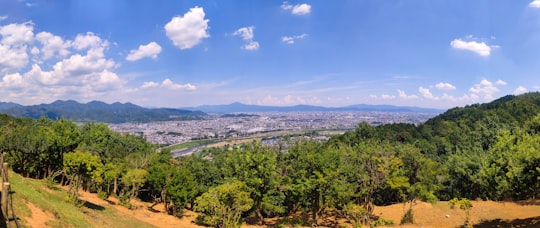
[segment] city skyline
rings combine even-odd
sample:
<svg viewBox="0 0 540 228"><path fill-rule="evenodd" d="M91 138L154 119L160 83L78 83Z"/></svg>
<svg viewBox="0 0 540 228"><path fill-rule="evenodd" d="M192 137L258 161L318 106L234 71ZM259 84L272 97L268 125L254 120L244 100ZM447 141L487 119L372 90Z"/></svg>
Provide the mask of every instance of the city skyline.
<svg viewBox="0 0 540 228"><path fill-rule="evenodd" d="M505 95L537 91L540 87L540 0L514 1L421 1L370 1L161 1L157 4L149 1L48 1L0 0L0 101L31 105L62 100L118 102L128 102L147 107L180 107L240 103L273 106L311 105L333 107L361 104L412 106L444 109L476 103L488 102Z"/></svg>

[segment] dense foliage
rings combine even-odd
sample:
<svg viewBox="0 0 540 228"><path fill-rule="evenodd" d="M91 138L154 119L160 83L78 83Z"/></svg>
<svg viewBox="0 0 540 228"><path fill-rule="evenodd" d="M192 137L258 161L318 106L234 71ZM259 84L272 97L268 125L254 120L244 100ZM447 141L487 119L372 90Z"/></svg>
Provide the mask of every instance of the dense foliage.
<svg viewBox="0 0 540 228"><path fill-rule="evenodd" d="M165 204L169 213L180 216L186 207L202 213L199 222L218 227L238 226L241 218L249 216L264 224L264 217L282 216L297 213L310 214L309 223L315 223L329 210L339 211L354 224L370 224L377 218L373 214L374 206L408 201L410 206L417 200L427 201L461 199L515 200L540 197L540 93L530 93L519 96L507 96L491 103L451 109L421 125L392 124L375 127L361 122L356 129L323 142L311 140L307 137L286 138L278 145L271 147L261 145L256 142L220 148L210 148L199 154L173 159L169 151L157 151L156 146L148 143L141 137L113 132L104 124L88 123L81 126L64 119L52 120L45 118L36 120L0 115L0 147L16 172L28 177L42 178L68 185L75 190L79 188L96 192L105 197L116 195L123 205L130 207L130 200L136 197ZM412 206L406 212L401 222L414 222ZM76 199L76 190L72 196Z"/></svg>
<svg viewBox="0 0 540 228"><path fill-rule="evenodd" d="M179 109L163 108L145 108L129 103L118 103L108 104L98 101L94 101L84 104L79 103L71 100L65 101L58 100L52 103L26 106L19 105L12 103L6 103L0 102L0 112L18 117L39 118L43 116L52 119L62 118L63 117L72 120L82 122L95 121L109 123L142 122L180 120L196 120L201 119L206 114L200 111L192 111Z"/></svg>

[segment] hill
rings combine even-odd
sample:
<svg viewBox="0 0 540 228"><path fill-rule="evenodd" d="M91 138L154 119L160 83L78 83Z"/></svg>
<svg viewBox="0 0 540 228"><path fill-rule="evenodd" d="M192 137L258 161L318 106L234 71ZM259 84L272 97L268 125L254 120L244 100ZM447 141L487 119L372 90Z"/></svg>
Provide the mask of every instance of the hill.
<svg viewBox="0 0 540 228"><path fill-rule="evenodd" d="M441 113L445 110L415 107L384 105L369 105L363 104L340 107L329 107L306 105L284 106L272 106L250 105L236 102L225 105L205 105L194 107L189 107L183 108L189 110L197 110L209 113L227 113L250 112L315 112L338 111L369 111L392 112L409 112L432 113Z"/></svg>
<svg viewBox="0 0 540 228"><path fill-rule="evenodd" d="M7 107L3 109L0 109L0 113L4 113L18 117L27 117L37 119L43 116L52 119L64 118L78 122L100 122L113 123L136 122L167 121L172 120L183 120L200 119L206 114L200 111L193 111L177 109L163 108L157 108L151 109L145 108L129 103L121 103L117 102L112 104L108 104L100 101L93 101L85 104L70 100L66 101L59 100L49 104L42 104L38 105L24 106L13 104L6 104L0 107Z"/></svg>
<svg viewBox="0 0 540 228"><path fill-rule="evenodd" d="M57 185L47 185L44 180L36 180L25 178L11 172L10 177L12 185L15 212L24 227L142 227L205 227L194 224L197 213L185 210L183 218L179 218L165 214L159 206L155 206L153 210L148 208L151 203L135 202L138 207L131 210L117 204L117 199L112 197L106 200L98 198L96 194L81 191L81 200L85 200L81 207L77 207L65 201L66 193L62 187ZM540 202L535 201L506 202L474 201L471 213L474 227L530 227L540 224ZM405 225L404 227L457 227L463 223L463 211L450 208L447 202L442 201L433 204L418 202L414 207L416 218L416 224ZM403 204L394 204L394 205L374 207L376 214L386 219L398 222L403 214ZM265 219L268 226L277 226L281 220L288 221L292 220L278 217ZM334 224L350 225L342 219L330 217ZM250 225L245 223L241 227L248 228L259 228L267 226ZM7 225L15 226L14 220Z"/></svg>

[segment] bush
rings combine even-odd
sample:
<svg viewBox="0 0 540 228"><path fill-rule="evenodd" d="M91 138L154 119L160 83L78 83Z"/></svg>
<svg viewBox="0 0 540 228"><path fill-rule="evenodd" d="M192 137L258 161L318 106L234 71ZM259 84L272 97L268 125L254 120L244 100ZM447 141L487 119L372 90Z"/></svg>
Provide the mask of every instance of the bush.
<svg viewBox="0 0 540 228"><path fill-rule="evenodd" d="M395 224L393 220L386 219L379 217L378 219L373 222L372 226L376 227L379 226L394 226Z"/></svg>
<svg viewBox="0 0 540 228"><path fill-rule="evenodd" d="M106 193L108 192L102 191L98 191L97 194L98 198L105 200L107 200L109 196L110 195Z"/></svg>
<svg viewBox="0 0 540 228"><path fill-rule="evenodd" d="M279 228L292 227L308 226L312 225L305 221L300 218L284 218L279 221L276 226Z"/></svg>

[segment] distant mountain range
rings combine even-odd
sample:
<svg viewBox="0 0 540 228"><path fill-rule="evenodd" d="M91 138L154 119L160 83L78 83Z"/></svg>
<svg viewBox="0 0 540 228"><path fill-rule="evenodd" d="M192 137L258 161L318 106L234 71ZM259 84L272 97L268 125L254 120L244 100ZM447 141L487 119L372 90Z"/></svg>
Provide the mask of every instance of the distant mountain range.
<svg viewBox="0 0 540 228"><path fill-rule="evenodd" d="M183 109L195 111L195 110L210 113L228 113L251 112L299 112L322 111L370 111L393 112L408 112L431 113L441 113L446 110L415 107L384 105L369 105L363 104L340 107L329 107L305 105L287 106L270 106L250 105L237 102L227 105L205 105L194 107L181 108Z"/></svg>
<svg viewBox="0 0 540 228"><path fill-rule="evenodd" d="M64 101L59 100L52 103L26 106L10 102L0 102L0 112L17 117L27 117L36 119L43 116L53 119L65 118L71 120L79 122L87 122L92 121L110 123L141 122L202 119L208 113L219 113L223 114L234 113L275 112L288 112L341 111L370 111L395 112L443 113L445 110L414 107L385 105L354 105L342 107L327 107L306 105L286 106L271 106L249 105L236 102L228 105L206 105L179 109L167 108L146 108L135 105L131 103L120 103L118 102L110 104L98 101L94 101L86 103L81 103L71 100Z"/></svg>
<svg viewBox="0 0 540 228"><path fill-rule="evenodd" d="M201 119L206 113L199 111L165 108L145 108L129 103L117 103L109 104L98 101L93 101L85 104L70 100L66 101L59 100L49 104L45 104L25 106L9 102L0 102L0 113L3 113L18 117L27 117L36 119L43 116L54 119L64 118L79 122L87 122L92 121L110 123L141 122L181 120Z"/></svg>

